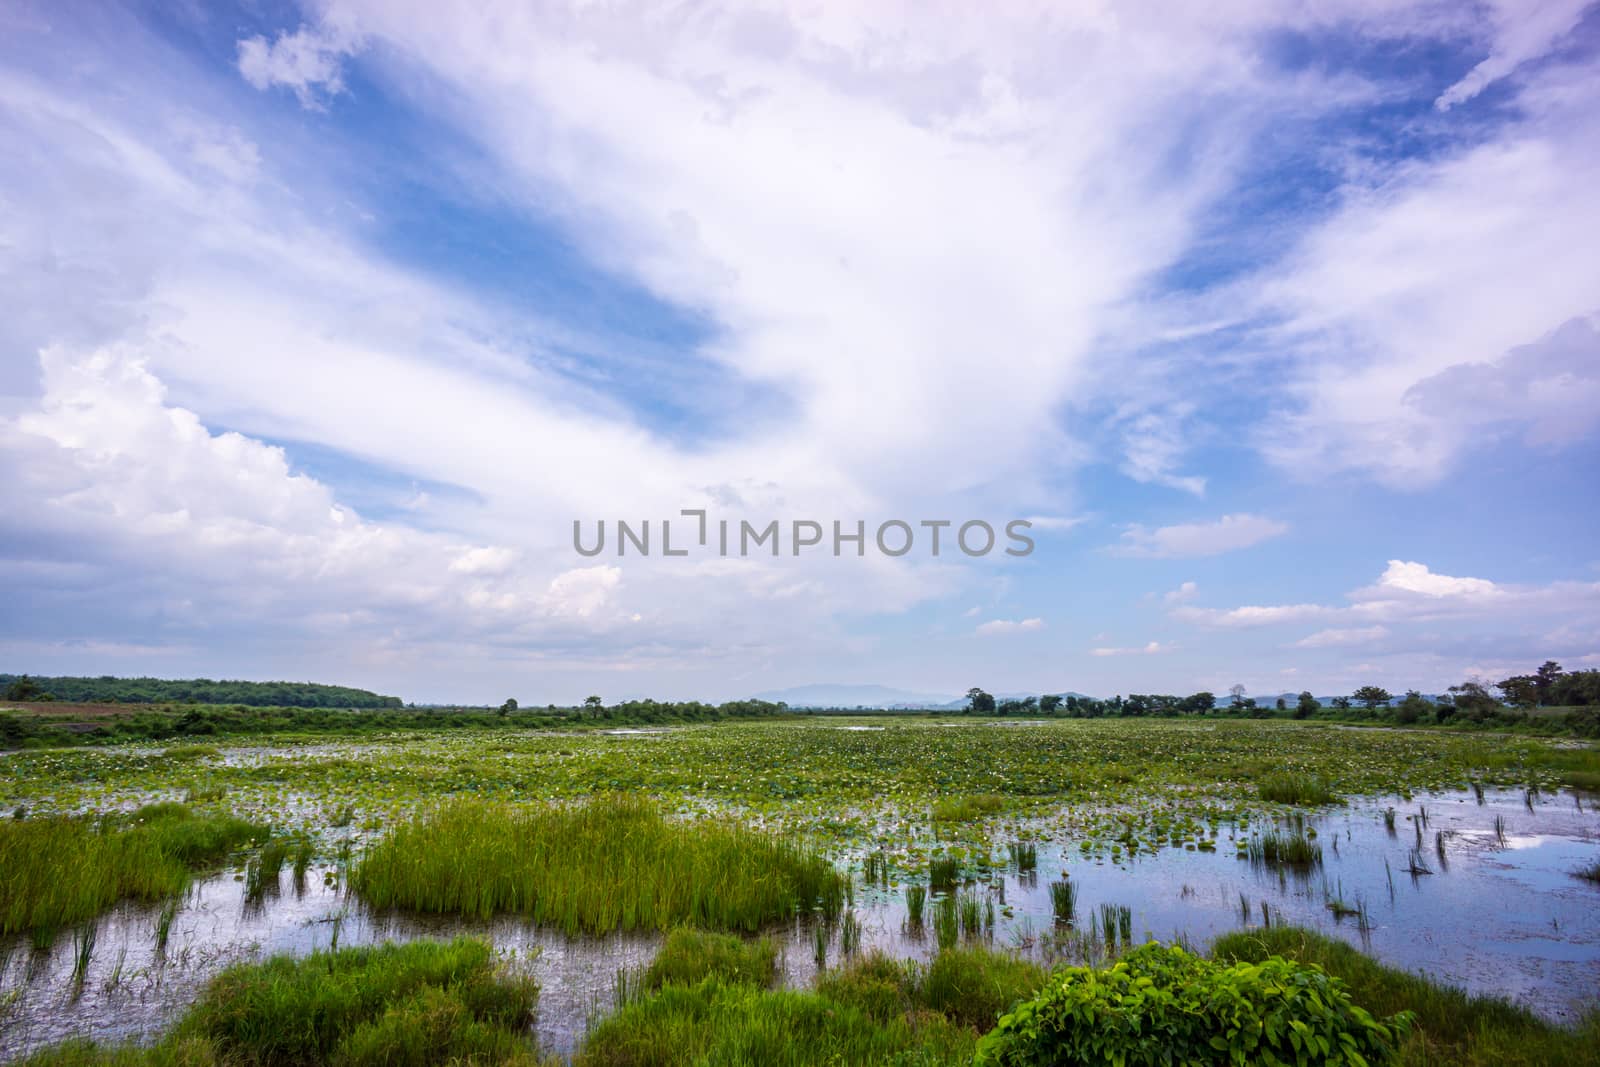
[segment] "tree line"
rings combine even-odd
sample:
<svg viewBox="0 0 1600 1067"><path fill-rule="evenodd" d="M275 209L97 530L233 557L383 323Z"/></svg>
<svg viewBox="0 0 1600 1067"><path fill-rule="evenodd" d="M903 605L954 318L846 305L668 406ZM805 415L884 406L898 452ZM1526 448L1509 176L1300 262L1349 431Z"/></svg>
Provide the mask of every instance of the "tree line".
<svg viewBox="0 0 1600 1067"><path fill-rule="evenodd" d="M361 689L315 683L224 681L205 679L171 680L153 678L83 677L32 677L25 675L0 674L0 694L9 701L56 701L76 703L175 704L240 705L250 707L288 707L366 709L403 707L402 700Z"/></svg>
<svg viewBox="0 0 1600 1067"><path fill-rule="evenodd" d="M1186 696L1162 694L1128 694L1103 699L1073 695L1050 695L999 700L980 687L969 689L963 713L975 715L1069 717L1082 718L1160 716L1227 715L1263 718L1281 716L1302 719L1318 717L1386 719L1403 724L1435 722L1511 723L1525 719L1538 708L1585 709L1585 724L1600 707L1600 670L1564 671L1556 661L1547 661L1530 674L1516 675L1492 684L1472 679L1451 687L1447 693L1430 697L1411 689L1398 697L1382 687L1369 684L1325 702L1306 690L1294 697L1276 696L1269 705L1249 696L1243 685L1232 686L1225 700L1206 690Z"/></svg>

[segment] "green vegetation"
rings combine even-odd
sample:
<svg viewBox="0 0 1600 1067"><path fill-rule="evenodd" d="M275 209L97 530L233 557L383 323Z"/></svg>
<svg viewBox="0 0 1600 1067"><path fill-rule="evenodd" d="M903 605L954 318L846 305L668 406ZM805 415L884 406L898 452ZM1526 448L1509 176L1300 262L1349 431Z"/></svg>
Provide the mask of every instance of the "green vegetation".
<svg viewBox="0 0 1600 1067"><path fill-rule="evenodd" d="M1415 1023L1401 1042L1396 1062L1403 1067L1448 1064L1466 1067L1530 1067L1553 1064L1577 1066L1600 1064L1600 1019L1592 1016L1573 1030L1547 1024L1525 1009L1501 999L1471 996L1461 990L1437 984L1422 977L1385 967L1340 941L1302 929L1282 927L1227 935L1215 942L1212 955L1219 960L1259 963L1276 956L1319 967L1342 982L1351 999L1378 1014L1406 1011L1414 1013Z"/></svg>
<svg viewBox="0 0 1600 1067"><path fill-rule="evenodd" d="M399 698L348 687L310 683L191 680L166 680L153 678L79 677L34 677L0 674L0 692L9 700L49 700L80 703L195 703L314 708L400 708L403 703Z"/></svg>
<svg viewBox="0 0 1600 1067"><path fill-rule="evenodd" d="M440 1063L534 1064L537 1060L527 1034L538 992L531 980L499 970L488 943L463 939L448 943L430 941L314 953L306 958L275 957L263 963L234 966L220 974L168 1036L154 1047L108 1046L76 1041L43 1051L24 1061L30 1067L294 1067L335 1063L349 1067L425 1067Z"/></svg>
<svg viewBox="0 0 1600 1067"><path fill-rule="evenodd" d="M1300 775L1278 774L1261 779L1258 789L1261 799L1271 802L1304 806L1315 806L1341 803L1342 799L1332 792L1324 779Z"/></svg>
<svg viewBox="0 0 1600 1067"><path fill-rule="evenodd" d="M1295 829L1284 832L1272 830L1248 842L1248 856L1252 862L1301 868L1308 868L1322 863L1322 847L1309 839L1303 830Z"/></svg>
<svg viewBox="0 0 1600 1067"><path fill-rule="evenodd" d="M998 1067L1027 1067L1071 1063L1115 1063L1137 1067L1183 1063L1383 1064L1390 1061L1397 1039L1405 1034L1410 1018L1399 1014L1381 1022L1356 1005L1340 983L1319 969L1275 958L1223 965L1174 947L1150 943L1134 950L1106 969L1072 967L1054 973L1038 996L1007 1013L979 1045L976 1063Z"/></svg>
<svg viewBox="0 0 1600 1067"><path fill-rule="evenodd" d="M151 902L180 893L188 884L192 869L222 861L230 852L270 837L268 828L228 816L197 814L180 804L167 803L143 807L129 816L96 820L53 817L0 822L0 934L31 931L38 942L48 942L57 929L92 918L124 898Z"/></svg>
<svg viewBox="0 0 1600 1067"><path fill-rule="evenodd" d="M683 976L633 997L592 1029L575 1061L580 1067L671 1067L694 1064L770 1064L784 1067L901 1064L970 1065L975 1043L1007 1007L1032 993L1045 980L1042 968L986 948L965 948L941 953L926 967L871 954L823 974L812 991L771 991L759 974L738 979L676 961L673 969Z"/></svg>
<svg viewBox="0 0 1600 1067"><path fill-rule="evenodd" d="M991 794L983 795L943 798L936 801L931 810L931 816L934 822L968 822L1003 810L1006 805L1005 797Z"/></svg>
<svg viewBox="0 0 1600 1067"><path fill-rule="evenodd" d="M763 988L771 986L777 972L777 945L769 938L747 941L733 935L715 933L679 927L670 932L643 976L643 989L656 990L667 984L695 985L710 977L728 983L755 985Z"/></svg>
<svg viewBox="0 0 1600 1067"><path fill-rule="evenodd" d="M651 803L618 795L571 808L520 808L465 801L448 804L433 814L400 826L366 852L353 874L352 888L371 905L484 918L508 912L573 933L658 928L688 923L719 929L753 931L773 921L816 912L833 919L842 909L846 881L825 860L784 839L725 821L667 821Z"/></svg>

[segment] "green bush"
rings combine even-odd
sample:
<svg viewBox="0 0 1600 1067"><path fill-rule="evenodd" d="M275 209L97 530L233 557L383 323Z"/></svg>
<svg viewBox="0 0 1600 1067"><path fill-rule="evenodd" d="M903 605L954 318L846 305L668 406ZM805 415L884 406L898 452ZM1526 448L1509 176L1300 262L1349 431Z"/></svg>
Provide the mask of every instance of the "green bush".
<svg viewBox="0 0 1600 1067"><path fill-rule="evenodd" d="M1411 1026L1407 1012L1380 1021L1352 1002L1340 982L1319 969L1271 957L1256 963L1220 964L1172 946L1151 943L1133 951L1109 968L1066 968L1052 977L1038 996L1010 1011L978 1045L977 1064L998 1067L1030 1067L1061 1064L1115 1063L1131 1067L1184 1064L1376 1065L1392 1061L1397 1041Z"/></svg>
<svg viewBox="0 0 1600 1067"><path fill-rule="evenodd" d="M763 988L771 985L776 975L777 945L769 938L748 942L736 936L679 928L671 932L644 975L644 987L653 991L666 984L695 985L709 977L716 977L730 984L752 984Z"/></svg>

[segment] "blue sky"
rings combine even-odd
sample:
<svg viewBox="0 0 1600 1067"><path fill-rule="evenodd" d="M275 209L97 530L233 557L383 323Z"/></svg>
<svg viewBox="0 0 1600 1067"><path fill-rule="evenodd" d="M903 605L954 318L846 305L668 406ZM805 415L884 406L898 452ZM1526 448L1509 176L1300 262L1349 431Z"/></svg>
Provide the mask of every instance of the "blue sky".
<svg viewBox="0 0 1600 1067"><path fill-rule="evenodd" d="M991 690L1345 692L1365 683L1430 689L1556 660L1600 667L1600 210L1600 7L1577 0L1453 3L1025 4L923 11L887 4L464 5L445 20L433 6L374 0L127 6L23 1L0 12L0 412L0 670L315 679L435 700L731 697L807 683L877 683L921 691ZM572 521L667 519L690 507L736 521L1035 520L1033 555L737 558L581 557L571 549Z"/></svg>

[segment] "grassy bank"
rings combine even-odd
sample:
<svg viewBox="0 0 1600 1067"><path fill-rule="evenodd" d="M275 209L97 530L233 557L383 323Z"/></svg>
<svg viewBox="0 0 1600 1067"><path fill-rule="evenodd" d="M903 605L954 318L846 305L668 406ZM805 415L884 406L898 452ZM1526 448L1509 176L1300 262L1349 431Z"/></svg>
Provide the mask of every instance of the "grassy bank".
<svg viewBox="0 0 1600 1067"><path fill-rule="evenodd" d="M236 966L219 975L166 1037L151 1047L73 1042L42 1051L23 1062L30 1067L306 1067L328 1063L354 1067L423 1067L442 1063L535 1064L538 1060L528 1034L538 990L528 978L501 972L488 943L462 939L447 943L427 941L316 953L304 958L277 957L261 963Z"/></svg>
<svg viewBox="0 0 1600 1067"><path fill-rule="evenodd" d="M60 928L92 918L123 899L151 902L180 893L187 886L192 870L220 862L232 851L269 838L268 828L229 816L197 813L179 803L149 805L127 816L108 816L100 819L46 818L0 821L0 934L31 932L37 942L47 942Z"/></svg>
<svg viewBox="0 0 1600 1067"><path fill-rule="evenodd" d="M1397 1063L1405 1067L1540 1067L1547 1065L1600 1065L1600 1016L1590 1016L1582 1026L1571 1030L1553 1026L1528 1011L1503 1000L1475 996L1380 964L1342 942L1295 927L1226 934L1213 945L1213 955L1221 959L1259 962L1273 955L1317 966L1344 982L1353 1000L1375 1014L1383 1015L1403 1010L1415 1013L1415 1026L1400 1048Z"/></svg>
<svg viewBox="0 0 1600 1067"><path fill-rule="evenodd" d="M753 931L775 921L814 912L835 917L844 901L845 881L825 860L777 836L728 822L667 820L649 801L616 795L573 807L519 807L459 801L399 827L367 851L353 873L352 888L370 905L483 919L499 913L518 914L572 934L670 927L684 922L716 929Z"/></svg>

